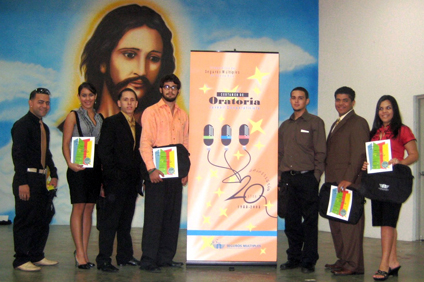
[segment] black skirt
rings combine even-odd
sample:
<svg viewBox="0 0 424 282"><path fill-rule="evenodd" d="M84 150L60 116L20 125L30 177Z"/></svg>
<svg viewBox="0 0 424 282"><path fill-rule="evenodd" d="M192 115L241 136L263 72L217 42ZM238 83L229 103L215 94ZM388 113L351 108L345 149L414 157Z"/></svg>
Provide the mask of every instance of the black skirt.
<svg viewBox="0 0 424 282"><path fill-rule="evenodd" d="M99 196L102 180L102 176L100 159L95 152L94 164L94 168L86 168L82 171L76 172L68 168L67 173L67 179L70 191L71 204L80 203L96 203ZM94 151L97 152L97 150Z"/></svg>

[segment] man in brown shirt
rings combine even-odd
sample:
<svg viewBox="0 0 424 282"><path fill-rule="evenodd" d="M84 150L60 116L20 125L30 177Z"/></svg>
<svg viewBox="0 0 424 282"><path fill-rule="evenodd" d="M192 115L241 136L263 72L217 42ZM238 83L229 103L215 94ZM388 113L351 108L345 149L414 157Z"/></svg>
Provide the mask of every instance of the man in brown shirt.
<svg viewBox="0 0 424 282"><path fill-rule="evenodd" d="M288 202L285 223L285 232L287 236L289 245L287 252L288 261L280 266L280 270L292 269L301 266L303 274L314 272L316 262L319 258L317 245L318 237L318 189L320 178L324 170L324 163L326 155L326 144L324 123L321 118L307 112L306 107L309 103L309 93L304 87L297 87L292 90L290 101L294 112L289 119L283 122L279 129L278 156L280 187L286 186L288 190Z"/></svg>

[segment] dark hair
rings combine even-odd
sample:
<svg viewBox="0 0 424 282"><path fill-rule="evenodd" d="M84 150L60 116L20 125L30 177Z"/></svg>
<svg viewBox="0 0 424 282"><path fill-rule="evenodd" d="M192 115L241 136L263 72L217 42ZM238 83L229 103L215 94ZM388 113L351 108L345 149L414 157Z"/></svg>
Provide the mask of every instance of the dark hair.
<svg viewBox="0 0 424 282"><path fill-rule="evenodd" d="M345 86L343 86L336 90L334 95L335 99L337 95L340 94L344 94L348 95L351 100L351 101L355 101L355 92L352 88Z"/></svg>
<svg viewBox="0 0 424 282"><path fill-rule="evenodd" d="M309 94L307 90L303 87L295 87L290 93L290 98L293 91L301 91L305 93L305 98L308 99L309 99Z"/></svg>
<svg viewBox="0 0 424 282"><path fill-rule="evenodd" d="M97 100L100 101L103 90L104 75L100 70L101 65L105 64L109 70L111 53L121 39L129 30L140 27L145 25L150 28L158 31L161 36L163 44L163 51L161 67L158 78L167 73L172 73L175 69L174 49L171 40L173 35L160 15L149 7L133 4L120 7L108 13L102 20L97 27L92 36L85 46L81 59L80 70L85 73L85 79L93 84L99 90ZM152 88L157 88L156 82Z"/></svg>
<svg viewBox="0 0 424 282"><path fill-rule="evenodd" d="M178 87L179 90L181 87L181 83L178 77L174 74L168 74L164 76L163 76L160 81L159 87L163 89L164 83L173 81Z"/></svg>
<svg viewBox="0 0 424 282"><path fill-rule="evenodd" d="M35 89L30 93L29 100L33 100L38 92L39 95L40 94L50 95L51 94L49 90L46 88L37 88Z"/></svg>
<svg viewBox="0 0 424 282"><path fill-rule="evenodd" d="M137 95L133 89L129 88L124 88L126 89L121 90L118 95L117 97L119 101L121 98L123 93L128 91L133 93L135 96L137 102L138 98Z"/></svg>
<svg viewBox="0 0 424 282"><path fill-rule="evenodd" d="M393 112L393 117L391 121L390 122L390 128L393 133L393 138L396 138L398 136L401 126L403 125L401 116L397 101L396 100L393 96L389 95L383 95L378 101L376 106L376 110L373 125L370 134L371 139L376 133L379 128L383 125L383 123L379 115L379 109L382 102L387 100L391 103Z"/></svg>
<svg viewBox="0 0 424 282"><path fill-rule="evenodd" d="M94 94L97 94L96 87L95 89L94 85L88 82L83 82L78 88L78 95L80 95L82 90L85 88L86 89L87 89Z"/></svg>

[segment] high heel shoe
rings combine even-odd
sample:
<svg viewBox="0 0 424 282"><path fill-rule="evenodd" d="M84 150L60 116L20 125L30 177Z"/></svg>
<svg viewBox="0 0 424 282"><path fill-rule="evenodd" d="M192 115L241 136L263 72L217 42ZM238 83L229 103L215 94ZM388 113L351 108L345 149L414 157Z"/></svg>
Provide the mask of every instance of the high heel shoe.
<svg viewBox="0 0 424 282"><path fill-rule="evenodd" d="M398 267L391 269L390 267L389 270L388 275L391 276L398 276L398 273L401 267L400 264Z"/></svg>
<svg viewBox="0 0 424 282"><path fill-rule="evenodd" d="M89 269L91 268L89 264L88 263L86 264L79 264L76 257L76 251L74 251L75 266L79 269Z"/></svg>
<svg viewBox="0 0 424 282"><path fill-rule="evenodd" d="M388 272L383 271L379 270L374 274L373 279L376 281L384 281L388 279ZM378 278L374 276L376 275L383 276Z"/></svg>
<svg viewBox="0 0 424 282"><path fill-rule="evenodd" d="M89 268L95 267L95 264L91 262L87 262L87 264L91 267Z"/></svg>

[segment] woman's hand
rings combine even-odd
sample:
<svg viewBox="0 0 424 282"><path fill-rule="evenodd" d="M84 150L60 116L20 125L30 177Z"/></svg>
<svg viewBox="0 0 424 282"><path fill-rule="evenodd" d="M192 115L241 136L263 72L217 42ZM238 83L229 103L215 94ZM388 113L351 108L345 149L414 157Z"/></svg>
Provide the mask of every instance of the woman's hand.
<svg viewBox="0 0 424 282"><path fill-rule="evenodd" d="M394 158L389 161L389 165L395 165L400 163L400 161L396 158Z"/></svg>
<svg viewBox="0 0 424 282"><path fill-rule="evenodd" d="M75 172L78 172L85 169L86 168L82 166L84 165L81 165L73 163L68 163L68 167Z"/></svg>

